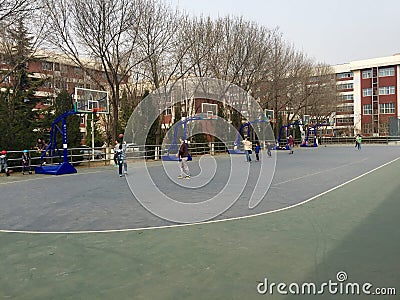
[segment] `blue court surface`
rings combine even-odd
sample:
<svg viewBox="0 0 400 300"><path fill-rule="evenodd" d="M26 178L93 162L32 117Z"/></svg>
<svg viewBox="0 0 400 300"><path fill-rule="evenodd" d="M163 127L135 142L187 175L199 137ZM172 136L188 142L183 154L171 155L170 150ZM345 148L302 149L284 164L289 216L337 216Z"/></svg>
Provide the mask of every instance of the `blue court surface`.
<svg viewBox="0 0 400 300"><path fill-rule="evenodd" d="M215 168L215 172L207 172L207 164L201 171L198 157L189 163L192 174L191 180L175 180L179 171L177 162L164 162L165 170L160 162L148 163L146 169L141 163L130 163L127 177L118 178L117 167L80 168L77 174L57 176L41 175L4 177L0 177L0 230L54 232L121 230L173 225L177 223L160 218L143 207L136 199L130 188L132 182L140 186L149 184L143 199L157 201L158 189L172 199L185 203L197 203L216 196L228 182L232 163L242 171L233 175L232 184L236 186L245 182L244 187L234 194L227 193L227 197L237 197L237 201L225 211L211 220L219 220L250 216L284 209L301 203L337 187L400 157L400 146L374 146L366 145L360 152L349 146L337 146L297 149L293 155L289 155L287 151L274 151L272 159L263 154L261 159L267 162L264 166L272 180L271 184L267 181L260 188L265 190L266 194L255 208L249 208L249 200L260 175L261 162L246 163L244 155L233 155L233 161L229 160L229 155L218 155L213 158L209 169ZM146 180L147 169L152 180Z"/></svg>
<svg viewBox="0 0 400 300"><path fill-rule="evenodd" d="M400 205L400 147L364 145L360 152L349 146L336 146L296 149L292 156L285 151L274 152L272 158L262 156L262 162L245 163L244 156L235 156L232 161L227 155L194 159L190 164L192 178L178 181L178 164L169 161L164 170L160 162L150 162L147 167L153 188L147 188L147 170L139 163L130 163L127 178L119 177L115 167L79 168L77 174L57 176L40 175L0 177L0 299L174 299L399 299L400 287L400 225L399 221ZM183 224L162 219L144 208L150 202L157 203L154 191L158 189L171 198L191 206L216 196L230 180L233 163L243 176L235 176L230 182L234 185L220 201L230 200L236 186L246 183L235 202L221 214L202 224ZM266 194L254 208L249 208L249 198L258 188L256 184L268 182L259 179L260 167L266 167L272 179L270 186L265 186ZM344 286L369 284L368 294L361 292L321 289L329 282ZM293 286L314 283L320 293L311 291L295 294ZM139 202L130 187L145 186L149 196ZM286 288L277 291L278 283L284 283Z"/></svg>

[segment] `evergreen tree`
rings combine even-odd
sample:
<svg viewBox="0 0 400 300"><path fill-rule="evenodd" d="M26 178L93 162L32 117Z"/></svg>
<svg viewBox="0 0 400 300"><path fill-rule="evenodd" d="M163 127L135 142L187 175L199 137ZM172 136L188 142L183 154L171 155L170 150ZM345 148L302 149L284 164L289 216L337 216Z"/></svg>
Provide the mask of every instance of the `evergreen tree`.
<svg viewBox="0 0 400 300"><path fill-rule="evenodd" d="M41 80L35 81L29 77L27 63L32 53L32 38L25 27L22 19L19 19L15 26L11 26L8 31L9 51L3 55L9 69L2 72L8 74L9 80L9 85L7 89L1 92L0 101L2 125L2 134L0 138L0 147L11 150L19 150L32 148L35 144L36 137L33 133L38 115L33 109L38 101L34 95L37 88L42 82Z"/></svg>

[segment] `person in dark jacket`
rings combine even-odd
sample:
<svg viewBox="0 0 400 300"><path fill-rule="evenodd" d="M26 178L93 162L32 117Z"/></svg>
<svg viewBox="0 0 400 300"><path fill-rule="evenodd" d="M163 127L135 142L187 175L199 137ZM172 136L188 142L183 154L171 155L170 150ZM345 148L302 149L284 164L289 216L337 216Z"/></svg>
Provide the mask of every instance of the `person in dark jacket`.
<svg viewBox="0 0 400 300"><path fill-rule="evenodd" d="M188 147L183 138L180 138L180 147L178 153L175 155L179 158L179 162L180 174L178 177L180 179L184 178L189 179L190 177L190 172L187 161L189 156Z"/></svg>
<svg viewBox="0 0 400 300"><path fill-rule="evenodd" d="M23 150L22 159L22 175L24 175L27 170L29 174L32 174L31 167L31 158L29 152L29 150Z"/></svg>
<svg viewBox="0 0 400 300"><path fill-rule="evenodd" d="M6 176L10 176L10 174L7 163L8 159L7 158L7 152L6 150L2 150L1 152L0 159L0 174L4 168L4 170L6 174Z"/></svg>
<svg viewBox="0 0 400 300"><path fill-rule="evenodd" d="M261 148L260 144L257 140L255 150L256 161L260 161L259 155Z"/></svg>

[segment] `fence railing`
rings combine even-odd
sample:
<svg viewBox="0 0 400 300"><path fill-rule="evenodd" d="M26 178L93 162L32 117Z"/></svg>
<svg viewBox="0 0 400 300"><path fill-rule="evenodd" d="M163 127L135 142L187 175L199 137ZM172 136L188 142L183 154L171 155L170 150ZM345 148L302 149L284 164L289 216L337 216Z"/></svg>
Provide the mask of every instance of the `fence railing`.
<svg viewBox="0 0 400 300"><path fill-rule="evenodd" d="M68 149L68 161L75 166L79 165L88 166L108 165L114 163L114 154L113 148L107 147L95 147L94 149L86 147ZM127 161L133 161L137 159L156 160L160 160L162 155L174 154L176 153L168 153L168 149L170 145L134 145L130 144L127 148ZM228 149L233 149L234 141L226 143L218 142L197 143L195 142L189 143L189 151L192 156L198 156L206 154L214 155L220 153L226 153ZM50 164L56 164L63 161L62 150L52 157L48 156L41 162L40 157L41 153L35 150L30 150L29 152L31 159L31 167L39 166L43 163ZM8 151L7 155L8 159L8 167L14 171L20 171L22 168L22 151ZM400 144L400 137L363 137L362 143L367 144ZM319 137L318 145L331 144L351 144L355 142L355 137ZM296 145L300 145L301 141L296 139ZM285 141L281 141L282 146Z"/></svg>
<svg viewBox="0 0 400 300"><path fill-rule="evenodd" d="M382 137L362 137L362 143L367 144L388 144L393 143L400 142L400 137L398 136L384 136ZM355 143L355 137L320 137L319 139L319 143L322 144L348 144Z"/></svg>
<svg viewBox="0 0 400 300"><path fill-rule="evenodd" d="M74 148L68 149L68 159L71 164L76 165L89 165L96 163L102 162L105 164L109 164L107 158L110 154L110 152L107 156L107 148L101 147L95 147L94 149L86 147L82 147L78 148ZM61 149L52 156L47 155L42 161L41 158L41 153L36 150L28 150L31 161L30 165L32 169L36 166L40 166L41 164L45 164L50 165L59 163L63 161L63 150ZM7 151L8 164L8 168L14 171L18 171L22 169L22 156L23 152L21 149L17 151Z"/></svg>

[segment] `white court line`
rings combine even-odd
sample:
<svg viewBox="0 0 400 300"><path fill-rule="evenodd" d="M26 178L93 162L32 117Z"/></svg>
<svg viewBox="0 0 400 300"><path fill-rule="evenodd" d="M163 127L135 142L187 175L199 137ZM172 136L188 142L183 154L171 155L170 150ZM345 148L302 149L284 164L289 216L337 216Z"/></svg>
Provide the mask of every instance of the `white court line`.
<svg viewBox="0 0 400 300"><path fill-rule="evenodd" d="M14 230L1 230L0 228L0 233L14 233L37 234L77 234L100 233L108 233L127 232L142 231L147 230L162 229L182 227L193 226L198 225L218 223L229 221L239 220L251 218L265 215L283 211L302 205L322 196L342 187L365 176L374 172L400 159L398 156L397 158L362 174L337 186L303 201L286 207L266 212L250 215L219 220L214 220L195 223L185 224L176 224L172 225L158 226L138 228L124 229L102 230L72 231L36 231Z"/></svg>
<svg viewBox="0 0 400 300"><path fill-rule="evenodd" d="M348 167L350 165L363 162L369 159L365 158L364 159L357 161L341 165L333 168L327 169L313 173L298 177L293 178L285 181L278 182L274 184L271 185L274 186L275 186L287 183L301 179L302 179L316 175L344 167Z"/></svg>

